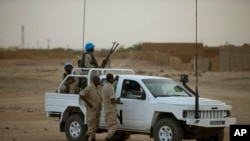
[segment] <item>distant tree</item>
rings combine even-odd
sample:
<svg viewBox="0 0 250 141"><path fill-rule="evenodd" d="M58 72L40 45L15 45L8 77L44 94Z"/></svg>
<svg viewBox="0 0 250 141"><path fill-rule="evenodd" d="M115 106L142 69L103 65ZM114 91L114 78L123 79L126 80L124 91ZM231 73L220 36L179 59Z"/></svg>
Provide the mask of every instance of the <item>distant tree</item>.
<svg viewBox="0 0 250 141"><path fill-rule="evenodd" d="M120 48L117 49L118 52L127 52L129 50L125 49L126 48L122 45L118 47Z"/></svg>
<svg viewBox="0 0 250 141"><path fill-rule="evenodd" d="M127 48L130 50L141 50L141 47L142 43L138 43L133 45L132 46L132 47Z"/></svg>
<svg viewBox="0 0 250 141"><path fill-rule="evenodd" d="M125 52L137 50L141 50L141 47L142 43L139 43L135 44L130 47L126 48L123 46L119 46L118 50L116 51L121 52Z"/></svg>

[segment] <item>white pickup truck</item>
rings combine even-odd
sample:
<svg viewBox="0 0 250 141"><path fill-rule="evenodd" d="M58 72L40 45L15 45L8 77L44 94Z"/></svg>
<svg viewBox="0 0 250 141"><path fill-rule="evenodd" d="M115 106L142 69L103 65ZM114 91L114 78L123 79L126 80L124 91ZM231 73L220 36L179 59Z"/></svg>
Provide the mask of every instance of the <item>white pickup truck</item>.
<svg viewBox="0 0 250 141"><path fill-rule="evenodd" d="M168 78L163 77L151 76L135 75L133 70L127 69L89 69L75 68L72 73L65 78L59 86L57 92L46 92L45 97L45 110L47 113L47 117L60 117L60 131L66 133L66 136L69 141L80 141L82 137L85 133L87 128L86 121L86 110L83 101L80 99L78 94L64 94L60 93L60 87L68 77L76 77L88 79L87 85L91 84L90 79L92 74L97 74L100 76L102 83L105 83L105 75L108 73L112 73L119 76L116 88L116 96L121 98L122 104L117 105L118 116L118 133L135 134L147 134L156 141L181 141L184 139L195 139L198 141L223 141L224 133L224 128L236 123L236 119L230 117L230 112L233 107L220 101L197 97L191 89L185 85L188 79L185 75L181 76L182 85ZM104 117L104 110L102 110L99 131L106 131L106 125ZM86 75L78 75L72 74L80 70L87 72ZM130 136L119 136L124 138L119 140L125 140Z"/></svg>

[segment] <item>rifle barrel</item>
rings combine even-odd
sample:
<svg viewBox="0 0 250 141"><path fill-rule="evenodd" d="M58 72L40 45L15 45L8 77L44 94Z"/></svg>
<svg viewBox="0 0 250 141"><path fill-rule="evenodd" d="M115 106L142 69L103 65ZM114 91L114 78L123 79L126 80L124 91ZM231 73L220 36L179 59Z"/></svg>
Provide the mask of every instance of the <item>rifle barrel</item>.
<svg viewBox="0 0 250 141"><path fill-rule="evenodd" d="M115 51L119 44L120 43L116 43L116 42L117 41L113 42L113 44L112 48L111 48L109 53L106 58L108 60L111 54Z"/></svg>

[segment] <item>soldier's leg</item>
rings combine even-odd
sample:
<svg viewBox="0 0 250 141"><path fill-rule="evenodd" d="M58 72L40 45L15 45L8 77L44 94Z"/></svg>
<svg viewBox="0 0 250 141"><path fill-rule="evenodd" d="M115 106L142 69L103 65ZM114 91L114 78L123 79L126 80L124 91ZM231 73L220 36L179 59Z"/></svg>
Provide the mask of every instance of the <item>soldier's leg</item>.
<svg viewBox="0 0 250 141"><path fill-rule="evenodd" d="M116 112L111 112L113 113L109 113L106 118L107 118L107 126L108 130L106 138L110 139L114 135L117 130L117 117Z"/></svg>
<svg viewBox="0 0 250 141"><path fill-rule="evenodd" d="M87 120L88 130L86 134L90 137L92 138L90 139L95 139L96 125L96 114L94 110L92 109L90 110L88 110L87 115Z"/></svg>
<svg viewBox="0 0 250 141"><path fill-rule="evenodd" d="M96 131L99 129L100 121L101 112L99 111L97 111L96 116Z"/></svg>

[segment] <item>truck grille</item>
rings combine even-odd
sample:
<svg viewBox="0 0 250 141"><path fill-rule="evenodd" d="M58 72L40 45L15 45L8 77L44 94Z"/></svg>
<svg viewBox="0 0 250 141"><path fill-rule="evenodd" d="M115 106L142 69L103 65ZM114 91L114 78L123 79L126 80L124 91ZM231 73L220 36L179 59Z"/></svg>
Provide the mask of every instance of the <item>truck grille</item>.
<svg viewBox="0 0 250 141"><path fill-rule="evenodd" d="M214 119L221 118L225 118L227 114L227 111L221 110L210 110L208 111L199 111L200 117L200 118L205 119Z"/></svg>
<svg viewBox="0 0 250 141"><path fill-rule="evenodd" d="M200 109L199 114L200 119L218 119L225 118L229 116L229 111L223 110L201 110ZM191 110L193 111L187 111L187 118L194 118L195 112L196 111Z"/></svg>

